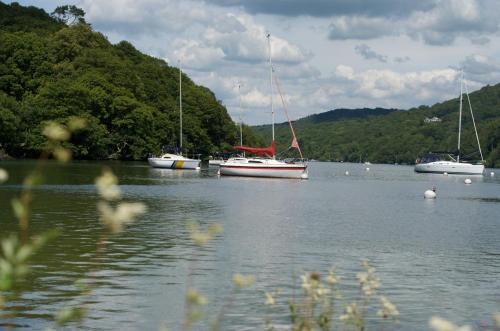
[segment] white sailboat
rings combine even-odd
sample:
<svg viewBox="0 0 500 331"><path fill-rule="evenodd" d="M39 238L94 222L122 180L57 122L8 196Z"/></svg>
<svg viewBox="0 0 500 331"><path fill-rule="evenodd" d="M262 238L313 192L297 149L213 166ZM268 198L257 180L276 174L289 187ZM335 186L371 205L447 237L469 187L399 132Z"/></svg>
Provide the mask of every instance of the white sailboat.
<svg viewBox="0 0 500 331"><path fill-rule="evenodd" d="M199 170L201 160L188 158L182 155L183 140L182 129L182 72L181 67L179 62L179 96L180 118L180 150L179 154L169 153L165 153L158 157L152 157L148 158L148 161L151 166L156 168L179 169L184 169Z"/></svg>
<svg viewBox="0 0 500 331"><path fill-rule="evenodd" d="M461 73L460 88L459 124L458 137L458 148L456 158L450 153L442 153L444 152L430 153L425 155L415 164L415 171L423 173L437 173L460 174L482 175L484 171L484 161L476 126L473 113L468 90L464 80L463 70ZM463 96L464 90L467 97L469 107L474 128L479 151L481 158L481 162L475 164L461 160L460 159L462 115ZM450 160L443 159L446 155Z"/></svg>
<svg viewBox="0 0 500 331"><path fill-rule="evenodd" d="M290 119L289 123L293 138L292 147L298 149L301 156L301 160L296 162L292 160L286 161L276 159L276 146L275 139L273 95L273 73L272 58L270 38L270 34L267 35L269 50L269 60L270 70L271 92L272 133L272 142L270 146L265 148L258 148L242 146L236 146L235 149L252 153L265 157L237 157L231 158L220 164L219 174L223 176L267 177L268 178L289 178L308 179L307 165L302 159L302 154L298 143ZM288 115L285 107L285 113ZM284 99L282 99L284 105Z"/></svg>

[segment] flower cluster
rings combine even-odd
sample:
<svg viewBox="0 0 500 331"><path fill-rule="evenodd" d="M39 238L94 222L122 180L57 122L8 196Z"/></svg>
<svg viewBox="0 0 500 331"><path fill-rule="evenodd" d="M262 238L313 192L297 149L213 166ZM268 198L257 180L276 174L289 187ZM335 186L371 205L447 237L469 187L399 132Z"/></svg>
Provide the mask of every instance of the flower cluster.
<svg viewBox="0 0 500 331"><path fill-rule="evenodd" d="M188 224L188 227L190 231L190 237L196 245L200 246L204 246L207 242L213 239L215 235L222 231L222 227L218 224L212 224L208 226L207 231L200 231L197 224L193 222L193 223Z"/></svg>
<svg viewBox="0 0 500 331"><path fill-rule="evenodd" d="M44 135L49 139L48 143L49 151L53 154L54 158L61 162L66 162L70 161L72 157L72 153L68 146L69 146L67 142L69 141L73 132L80 130L86 127L87 123L85 119L77 117L72 117L67 121L66 125L51 121L45 123L42 133Z"/></svg>
<svg viewBox="0 0 500 331"><path fill-rule="evenodd" d="M345 308L345 313L340 316L340 320L346 324L354 324L358 319L358 313L357 304L354 302L350 304Z"/></svg>
<svg viewBox="0 0 500 331"><path fill-rule="evenodd" d="M399 311L398 311L396 306L384 296L380 296L380 302L382 306L382 307L377 313L377 315L383 318L387 318L390 317L395 318L399 315Z"/></svg>
<svg viewBox="0 0 500 331"><path fill-rule="evenodd" d="M99 194L102 199L98 202L97 207L100 214L100 220L108 229L112 233L117 233L122 232L126 224L128 224L134 221L136 217L146 212L146 207L143 203L137 202L130 203L128 202L121 202L116 205L116 207L111 204L112 201L119 200L121 197L121 191L117 185L118 181L115 175L109 170L104 170L102 175L96 179L95 183Z"/></svg>
<svg viewBox="0 0 500 331"><path fill-rule="evenodd" d="M362 291L365 297L367 298L371 297L380 286L380 281L375 275L375 268L371 266L368 261L364 260L362 263L362 267L367 271L361 272L356 275Z"/></svg>
<svg viewBox="0 0 500 331"><path fill-rule="evenodd" d="M233 282L237 288L242 288L247 287L254 284L256 279L255 280L255 276L251 275L248 275L246 276L239 273L238 273L233 276Z"/></svg>

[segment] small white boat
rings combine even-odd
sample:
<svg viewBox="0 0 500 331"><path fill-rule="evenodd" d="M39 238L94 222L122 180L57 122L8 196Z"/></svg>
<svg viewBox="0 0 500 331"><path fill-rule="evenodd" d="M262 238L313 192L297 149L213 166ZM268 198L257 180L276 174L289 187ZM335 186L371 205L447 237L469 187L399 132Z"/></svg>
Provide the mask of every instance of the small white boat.
<svg viewBox="0 0 500 331"><path fill-rule="evenodd" d="M201 160L195 159L186 158L181 155L175 154L166 153L159 157L152 157L148 158L148 161L151 166L156 168L179 169L189 169L196 170L200 169L200 164Z"/></svg>
<svg viewBox="0 0 500 331"><path fill-rule="evenodd" d="M475 175L482 175L484 171L484 161L473 113L468 91L467 87L465 84L463 72L461 72L460 91L459 120L458 141L458 147L455 158L452 153L444 152L430 153L425 155L420 159L416 161L415 172L426 173L468 174ZM460 160L461 153L460 149L461 145L462 109L463 101L464 87L468 102L471 116L478 146L478 148L481 158L481 162L474 164L470 162L465 162Z"/></svg>
<svg viewBox="0 0 500 331"><path fill-rule="evenodd" d="M179 63L179 105L180 113L179 111L180 119L180 143L179 154L166 153L159 157L152 156L148 158L148 162L151 166L156 168L175 169L189 169L196 170L200 169L201 159L193 159L187 158L182 155L182 147L183 143L182 126L182 73L181 68Z"/></svg>

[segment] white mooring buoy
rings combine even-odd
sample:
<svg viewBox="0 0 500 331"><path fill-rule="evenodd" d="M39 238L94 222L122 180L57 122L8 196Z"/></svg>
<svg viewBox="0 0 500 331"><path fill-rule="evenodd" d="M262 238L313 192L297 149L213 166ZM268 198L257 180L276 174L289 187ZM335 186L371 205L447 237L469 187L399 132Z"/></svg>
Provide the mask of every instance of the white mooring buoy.
<svg viewBox="0 0 500 331"><path fill-rule="evenodd" d="M349 171L345 171L345 175L348 176L349 175Z"/></svg>
<svg viewBox="0 0 500 331"><path fill-rule="evenodd" d="M466 184L471 184L472 183L471 179L467 178L464 180L465 185Z"/></svg>
<svg viewBox="0 0 500 331"><path fill-rule="evenodd" d="M448 176L448 173L446 172L443 173L444 176Z"/></svg>
<svg viewBox="0 0 500 331"><path fill-rule="evenodd" d="M491 177L494 177L495 175L494 171L493 173L492 171L490 174Z"/></svg>
<svg viewBox="0 0 500 331"><path fill-rule="evenodd" d="M370 171L370 168L368 167L367 166L366 171Z"/></svg>
<svg viewBox="0 0 500 331"><path fill-rule="evenodd" d="M427 199L435 199L436 197L436 188L434 187L433 186L432 190L426 190L424 193L424 198Z"/></svg>

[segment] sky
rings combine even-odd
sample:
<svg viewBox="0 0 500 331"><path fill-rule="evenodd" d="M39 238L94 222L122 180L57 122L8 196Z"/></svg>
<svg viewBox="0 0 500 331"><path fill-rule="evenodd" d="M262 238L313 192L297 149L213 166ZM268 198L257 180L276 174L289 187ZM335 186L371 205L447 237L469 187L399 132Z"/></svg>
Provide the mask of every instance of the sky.
<svg viewBox="0 0 500 331"><path fill-rule="evenodd" d="M180 66L197 84L209 87L226 107L234 120L253 125L271 123L271 90L268 59L269 50L266 34L270 34L271 48L274 71L291 117L297 118L338 108L385 107L404 109L437 103L459 95L459 70L464 69L468 90L473 91L485 85L500 83L500 1L496 0L140 0L76 0L72 2L48 0L18 0L20 4L41 7L50 13L59 5L73 4L85 10L87 21L113 43L128 40L144 53L163 59L173 66ZM281 99L275 88L273 97L277 123L285 120Z"/></svg>

